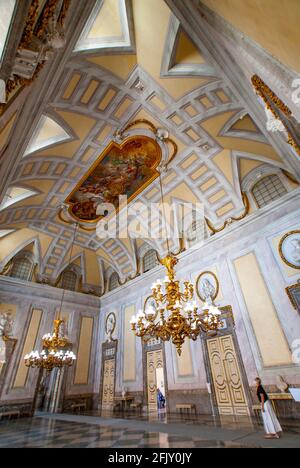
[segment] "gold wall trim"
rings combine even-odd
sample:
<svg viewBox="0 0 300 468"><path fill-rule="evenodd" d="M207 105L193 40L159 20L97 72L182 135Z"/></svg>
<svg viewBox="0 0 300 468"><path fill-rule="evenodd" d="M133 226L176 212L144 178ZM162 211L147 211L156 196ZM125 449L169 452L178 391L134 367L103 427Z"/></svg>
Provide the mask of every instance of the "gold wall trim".
<svg viewBox="0 0 300 468"><path fill-rule="evenodd" d="M300 282L298 283L293 285L286 288L286 292L288 296L290 301L292 304L294 309L297 310L298 310L298 305L292 293L292 291L295 289L299 289L300 291Z"/></svg>
<svg viewBox="0 0 300 468"><path fill-rule="evenodd" d="M281 121L285 128L287 132L288 136L288 143L292 146L300 157L300 148L297 142L291 132L285 121L281 118L280 113L276 110L278 109L288 118L292 118L292 112L289 108L269 87L258 75L254 75L251 79L253 85L255 89L257 94L262 98L265 103L266 107L271 111L275 118ZM274 105L274 107L270 104L270 100Z"/></svg>
<svg viewBox="0 0 300 468"><path fill-rule="evenodd" d="M282 173L288 178L288 180L295 184L299 185L299 181L297 180L295 176L286 170L285 169L281 169Z"/></svg>
<svg viewBox="0 0 300 468"><path fill-rule="evenodd" d="M300 236L300 230L292 230L294 231L290 231L284 235L280 241L278 249L280 257L285 264L294 269L300 270L300 266L297 266L289 262L284 255L283 250L283 244L286 239L290 236L294 234L299 234Z"/></svg>
<svg viewBox="0 0 300 468"><path fill-rule="evenodd" d="M158 130L158 129L153 123L146 119L137 119L116 132L114 136L115 136L122 139L124 138L124 133L128 130L138 125L144 125L149 127L154 134L155 135L157 134ZM168 160L165 166L167 170L170 164L175 158L178 152L178 146L174 140L168 137L168 138L163 139L165 143L169 143L173 147L173 151Z"/></svg>
<svg viewBox="0 0 300 468"><path fill-rule="evenodd" d="M205 218L206 223L213 235L222 231L228 226L235 222L242 220L249 214L250 210L250 205L249 200L247 194L243 191L242 196L242 197L244 205L244 212L238 217L232 217L226 220L223 225L219 228L215 228L208 218Z"/></svg>
<svg viewBox="0 0 300 468"><path fill-rule="evenodd" d="M35 49L34 38L40 40L44 40L47 33L47 29L50 22L54 19L56 10L60 0L47 0L47 1L41 12L40 9L40 0L32 0L28 13L23 33L18 49ZM17 75L13 75L6 83L6 96L7 104L0 104L0 116L8 109L11 94L18 88L17 93L19 94L23 88L32 84L38 76L47 61L45 60L39 63L31 79L27 79ZM63 0L58 20L58 24L63 27L72 0Z"/></svg>

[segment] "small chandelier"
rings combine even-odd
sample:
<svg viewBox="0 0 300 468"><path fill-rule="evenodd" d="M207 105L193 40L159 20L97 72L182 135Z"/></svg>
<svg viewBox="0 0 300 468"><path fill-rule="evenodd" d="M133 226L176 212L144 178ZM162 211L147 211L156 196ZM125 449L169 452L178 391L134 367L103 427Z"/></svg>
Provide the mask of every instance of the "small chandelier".
<svg viewBox="0 0 300 468"><path fill-rule="evenodd" d="M54 329L53 334L47 334L42 337L43 349L41 353L37 351L33 351L29 354L25 356L25 366L33 368L39 368L46 369L49 373L55 368L71 367L76 359L75 355L71 350L71 344L67 337L63 336L60 331L61 326L65 321L58 319L54 321Z"/></svg>
<svg viewBox="0 0 300 468"><path fill-rule="evenodd" d="M66 290L63 291L58 317L54 322L54 329L53 333L44 335L42 339L43 348L41 352L37 351L32 351L24 357L25 365L30 368L35 368L46 369L49 373L55 368L60 369L66 367L71 367L76 360L76 355L71 351L72 344L66 336L65 337L61 330L61 326L66 322L60 318ZM70 252L69 265L71 262L76 235L78 225L76 223Z"/></svg>
<svg viewBox="0 0 300 468"><path fill-rule="evenodd" d="M175 268L179 261L177 257L170 251L169 240L167 236L168 255L158 261L167 269L167 275L164 281L158 280L152 285L152 294L150 297L154 299L155 306L150 307L144 311L140 310L136 316L133 316L130 322L132 330L136 336L141 338L147 341L152 338L160 339L164 341L172 341L176 348L179 356L182 352L182 347L187 337L195 341L201 333L207 333L215 335L221 327L221 311L214 305L212 300L210 305L205 302L203 310L199 310L197 303L194 300L194 285L188 281L184 282L184 288L176 278ZM161 200L164 207L164 200L161 176L160 174L160 182Z"/></svg>

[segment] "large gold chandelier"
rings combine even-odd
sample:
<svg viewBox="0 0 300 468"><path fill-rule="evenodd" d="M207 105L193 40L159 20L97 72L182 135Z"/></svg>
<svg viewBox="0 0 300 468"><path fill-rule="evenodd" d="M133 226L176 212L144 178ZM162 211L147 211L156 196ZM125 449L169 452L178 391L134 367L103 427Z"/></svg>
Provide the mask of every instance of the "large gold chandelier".
<svg viewBox="0 0 300 468"><path fill-rule="evenodd" d="M184 282L184 288L181 287L180 283L175 276L175 267L179 260L172 254L170 254L159 262L167 268L167 275L164 281L158 280L152 286L152 297L155 302L155 307L149 307L144 311L140 310L137 315L132 317L131 322L132 329L136 336L142 338L146 341L151 338L156 338L166 341L171 341L176 347L178 354L181 355L183 344L186 338L196 340L201 332L208 333L215 335L221 324L220 316L221 312L213 303L210 305L206 303L201 311L194 300L194 286L188 281Z"/></svg>
<svg viewBox="0 0 300 468"><path fill-rule="evenodd" d="M54 329L52 334L49 333L43 336L42 341L42 349L41 353L36 350L32 351L24 357L25 364L27 367L44 369L50 372L55 368L59 369L72 366L76 360L76 356L72 350L72 344L64 334L62 327L65 321L60 318L62 310L66 289L63 289L63 291L59 310L58 317L54 322ZM78 225L76 223L70 252L69 264L71 263L76 235Z"/></svg>
<svg viewBox="0 0 300 468"><path fill-rule="evenodd" d="M46 369L49 373L55 368L71 367L76 359L75 355L71 350L72 346L68 338L61 334L61 326L65 321L58 319L54 321L54 329L53 334L47 334L42 337L43 349L41 353L38 351L33 351L24 357L26 367Z"/></svg>
<svg viewBox="0 0 300 468"><path fill-rule="evenodd" d="M208 333L214 335L221 326L221 312L214 304L212 300L208 303L205 303L203 309L199 309L198 305L194 299L194 285L187 281L183 282L183 287L176 278L175 268L179 261L177 256L170 252L168 237L167 239L168 255L164 258L159 260L161 264L167 269L167 275L164 281L158 280L152 285L152 295L149 297L154 299L155 306L148 307L146 310L140 310L136 316L133 316L130 322L132 330L136 336L141 338L147 341L152 338L160 339L164 341L171 341L176 347L178 354L181 355L182 351L182 347L187 337L195 341L201 333ZM164 207L164 201L161 177L160 177L161 199Z"/></svg>

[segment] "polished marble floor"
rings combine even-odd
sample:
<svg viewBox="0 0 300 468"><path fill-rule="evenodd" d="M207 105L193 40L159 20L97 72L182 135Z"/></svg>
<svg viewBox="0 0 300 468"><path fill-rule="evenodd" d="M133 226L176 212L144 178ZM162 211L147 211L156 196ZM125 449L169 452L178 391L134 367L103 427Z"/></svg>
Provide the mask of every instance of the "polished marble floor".
<svg viewBox="0 0 300 468"><path fill-rule="evenodd" d="M285 430L283 438L279 440L264 440L261 426L248 419L225 418L221 421L207 416L199 417L172 415L145 416L133 415L114 415L108 414L100 416L96 413L82 415L54 415L40 414L32 419L5 421L0 422L0 448L143 448L270 448L275 447L300 448L300 421L285 421L283 425Z"/></svg>

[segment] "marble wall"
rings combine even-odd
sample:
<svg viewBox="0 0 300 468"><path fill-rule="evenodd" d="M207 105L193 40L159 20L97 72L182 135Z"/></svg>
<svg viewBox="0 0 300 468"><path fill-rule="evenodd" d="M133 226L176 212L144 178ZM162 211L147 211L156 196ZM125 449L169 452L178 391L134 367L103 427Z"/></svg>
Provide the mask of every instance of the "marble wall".
<svg viewBox="0 0 300 468"><path fill-rule="evenodd" d="M27 369L23 361L24 355L34 349L41 350L41 340L43 335L53 331L53 321L57 316L62 297L62 290L39 284L23 282L13 278L5 277L0 277L0 294L1 310L14 310L15 320L13 330L13 338L16 339L16 344L9 363L2 371L5 375L5 380L0 397L0 407L10 408L25 407L29 413L35 396L39 374L37 369ZM90 401L94 386L95 360L90 357L95 356L97 343L99 308L100 302L99 298L73 292L66 292L63 305L62 317L67 321L67 334L74 345L73 349L79 359L72 368L67 370L64 399L69 401L87 395Z"/></svg>
<svg viewBox="0 0 300 468"><path fill-rule="evenodd" d="M278 250L278 244L283 235L290 231L300 228L299 190L249 216L241 222L233 224L226 230L210 238L202 247L182 253L177 269L179 279L187 279L195 283L200 273L204 271L212 271L217 274L220 284L220 291L217 300L219 306L232 306L235 322L235 331L242 360L244 365L249 393L253 389L255 376L259 375L269 390L274 390L277 376L281 375L290 385L300 386L300 365L293 362L292 355L293 342L300 338L300 315L293 307L285 290L287 286L295 284L300 277L299 270L289 268L281 259ZM159 278L164 278L165 274L162 268L158 267L101 298L101 308L99 332L100 344L105 340L104 329L107 313L114 312L117 318L115 338L119 340L117 360L116 393L120 392L125 388L133 394L144 392L143 347L140 339L133 339L130 335L129 314L142 308L145 300L149 296L152 283ZM174 346L169 343L165 343L166 366L168 390L173 410L176 402L187 401L197 404L199 411L211 413L211 401L208 391L208 377L200 338L195 342L186 342L182 357L178 358ZM95 385L100 381L100 352L97 356ZM250 401L249 406L256 402Z"/></svg>
<svg viewBox="0 0 300 468"><path fill-rule="evenodd" d="M293 307L284 288L296 283L300 276L299 270L292 269L283 262L278 251L279 240L289 231L300 229L300 191L298 190L269 206L262 209L207 240L204 245L182 253L177 270L179 279L195 282L202 271L213 271L221 284L217 302L221 306L232 306L238 350L245 371L244 379L248 389L248 395L253 394L254 378L259 375L268 389L275 391L276 377L280 375L291 385L300 387L300 365L292 361L293 342L300 339L300 314ZM101 404L102 344L106 342L105 323L108 313L115 312L117 322L113 337L117 341L115 394L121 394L124 389L147 404L146 391L145 352L140 339L134 337L129 322L131 315L143 307L145 299L149 296L152 283L158 278L164 278L165 272L160 266L100 298L72 292L66 292L62 315L67 319L68 333L78 357L77 365L69 370L65 384L64 409L70 409L73 403L86 402L87 408L96 408ZM0 296L1 310L9 308L15 315L13 338L17 340L9 366L5 371L5 378L1 395L0 406L19 405L30 407L35 395L38 371L26 369L22 361L25 351L40 345L42 335L52 330L52 323L61 300L61 290L44 285L28 283L5 277L0 277ZM187 341L180 359L171 343L165 343L165 358L169 409L174 412L177 403L188 402L196 405L198 412L210 414L214 408L214 402L208 390L210 382L202 339L192 342ZM252 398L249 398L249 407L253 404Z"/></svg>

